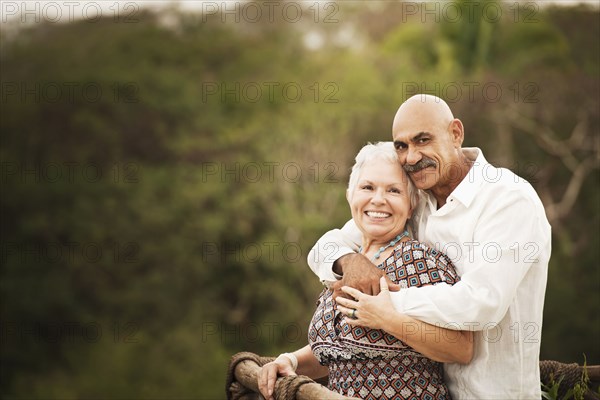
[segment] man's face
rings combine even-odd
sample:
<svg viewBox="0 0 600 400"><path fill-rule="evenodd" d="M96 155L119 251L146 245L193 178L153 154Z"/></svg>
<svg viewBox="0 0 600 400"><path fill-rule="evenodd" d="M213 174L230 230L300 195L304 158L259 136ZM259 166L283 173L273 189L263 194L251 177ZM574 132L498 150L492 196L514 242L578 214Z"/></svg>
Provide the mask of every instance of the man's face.
<svg viewBox="0 0 600 400"><path fill-rule="evenodd" d="M424 190L445 186L449 184L460 175L460 167L458 163L457 149L460 145L452 134L452 128L454 121L446 126L418 116L407 118L401 123L395 125L393 129L393 136L394 144L399 156L400 162L417 188Z"/></svg>

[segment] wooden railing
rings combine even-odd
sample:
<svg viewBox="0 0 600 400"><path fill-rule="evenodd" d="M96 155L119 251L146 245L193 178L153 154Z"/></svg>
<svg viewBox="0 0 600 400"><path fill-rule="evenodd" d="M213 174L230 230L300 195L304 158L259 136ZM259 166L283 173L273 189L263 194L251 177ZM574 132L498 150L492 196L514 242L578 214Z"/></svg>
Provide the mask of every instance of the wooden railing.
<svg viewBox="0 0 600 400"><path fill-rule="evenodd" d="M230 400L252 400L263 399L258 392L257 376L262 366L268 362L274 360L274 358L268 357L260 357L253 353L243 352L233 356L229 366L226 388L227 392L227 398ZM331 391L321 384L322 383L326 385L326 381L315 381L305 376L300 375L277 378L274 391L274 396L276 400L289 400L293 399L306 400L339 400L352 399Z"/></svg>
<svg viewBox="0 0 600 400"><path fill-rule="evenodd" d="M258 392L257 376L262 366L275 359L271 357L261 357L253 353L243 352L233 356L229 368L226 386L228 400L257 400L262 398ZM275 400L318 400L329 399L333 400L350 399L326 388L326 381L315 381L305 376L278 377L275 387L274 394ZM573 387L574 383L580 381L584 368L575 364L565 364L554 361L540 361L542 383L549 386L552 380L557 383L563 377L559 392L559 400L565 394L568 389ZM590 382L590 390L585 395L585 400L599 400L598 396L594 392L600 384L600 366L586 366Z"/></svg>

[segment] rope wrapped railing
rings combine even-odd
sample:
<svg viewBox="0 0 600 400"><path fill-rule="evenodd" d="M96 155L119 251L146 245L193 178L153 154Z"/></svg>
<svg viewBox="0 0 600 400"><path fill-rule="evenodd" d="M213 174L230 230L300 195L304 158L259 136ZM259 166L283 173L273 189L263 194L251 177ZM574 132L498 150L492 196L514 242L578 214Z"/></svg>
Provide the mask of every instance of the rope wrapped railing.
<svg viewBox="0 0 600 400"><path fill-rule="evenodd" d="M227 400L257 400L262 399L258 389L257 376L262 366L275 359L271 357L262 357L250 352L242 352L234 355L231 360L228 369L226 385ZM569 389L574 387L582 378L585 367L589 380L590 388L597 388L600 383L600 366L592 366L582 367L575 363L571 364L566 364L555 361L546 360L540 362L540 369L541 383L550 386L560 380L558 395L559 399L563 398ZM274 399L279 400L315 400L328 399L335 400L350 399L326 388L327 379L315 381L305 376L299 375L278 378L274 390ZM598 396L590 389L583 397L587 400L598 400Z"/></svg>
<svg viewBox="0 0 600 400"><path fill-rule="evenodd" d="M227 396L227 400L254 400L261 399L258 389L257 376L262 366L267 363L275 359L272 357L261 357L253 353L247 352L241 352L233 356L230 362L228 370L226 386ZM274 396L276 400L319 400L326 399L337 400L352 399L331 391L320 383L327 383L322 381L317 382L306 376L300 375L277 378L274 390Z"/></svg>
<svg viewBox="0 0 600 400"><path fill-rule="evenodd" d="M584 395L584 400L600 400L600 397L592 390L596 390L600 384L600 366L595 365L589 366L581 366L576 363L567 364L551 360L540 361L540 378L542 384L549 386L560 381L560 385L558 389L558 399L564 398L569 390L582 381L583 374L586 372L589 379L589 388Z"/></svg>

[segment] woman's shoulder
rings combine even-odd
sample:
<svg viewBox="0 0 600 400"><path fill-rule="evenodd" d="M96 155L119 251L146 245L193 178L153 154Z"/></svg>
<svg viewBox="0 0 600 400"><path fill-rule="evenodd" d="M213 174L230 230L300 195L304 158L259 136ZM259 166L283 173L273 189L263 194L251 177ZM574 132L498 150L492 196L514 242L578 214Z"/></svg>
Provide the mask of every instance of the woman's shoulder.
<svg viewBox="0 0 600 400"><path fill-rule="evenodd" d="M425 243L421 242L416 239L410 239L399 244L395 247L395 251L408 252L416 252L423 255L423 257L427 256L440 257L447 258L447 256L442 252L430 246Z"/></svg>
<svg viewBox="0 0 600 400"><path fill-rule="evenodd" d="M429 255L437 255L438 253L442 254L426 244L419 241L415 239L411 239L400 243L395 247L394 252L397 256L399 252L401 254L406 254L415 256L419 258L423 258Z"/></svg>

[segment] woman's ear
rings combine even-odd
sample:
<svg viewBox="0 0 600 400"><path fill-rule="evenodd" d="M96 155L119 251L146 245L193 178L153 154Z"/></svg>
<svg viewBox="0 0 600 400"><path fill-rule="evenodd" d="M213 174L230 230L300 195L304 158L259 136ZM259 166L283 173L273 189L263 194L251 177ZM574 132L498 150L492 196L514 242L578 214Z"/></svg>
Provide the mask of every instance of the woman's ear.
<svg viewBox="0 0 600 400"><path fill-rule="evenodd" d="M346 191L346 198L349 204L350 204L351 198L350 190L348 188Z"/></svg>

